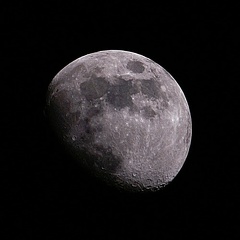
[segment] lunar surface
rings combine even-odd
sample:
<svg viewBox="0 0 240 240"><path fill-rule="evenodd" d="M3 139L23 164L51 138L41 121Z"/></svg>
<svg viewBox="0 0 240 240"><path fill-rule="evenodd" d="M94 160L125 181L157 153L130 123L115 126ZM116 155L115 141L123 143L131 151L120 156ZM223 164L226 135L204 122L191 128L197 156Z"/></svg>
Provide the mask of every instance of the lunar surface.
<svg viewBox="0 0 240 240"><path fill-rule="evenodd" d="M189 107L183 92L171 75L162 67L150 59L136 53L119 50L107 50L89 54L79 58L67 65L57 74L49 85L47 99L47 111L51 124L59 137L76 160L87 170L110 185L126 190L135 191L156 191L173 180L182 167L189 151L192 133L192 125Z"/></svg>

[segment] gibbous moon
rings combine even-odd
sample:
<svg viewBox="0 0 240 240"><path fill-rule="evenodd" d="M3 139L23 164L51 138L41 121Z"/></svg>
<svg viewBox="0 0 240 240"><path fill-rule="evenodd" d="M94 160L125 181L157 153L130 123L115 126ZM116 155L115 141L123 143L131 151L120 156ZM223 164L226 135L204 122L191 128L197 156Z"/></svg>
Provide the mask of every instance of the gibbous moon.
<svg viewBox="0 0 240 240"><path fill-rule="evenodd" d="M108 184L124 190L137 191L156 191L173 180L182 167L189 151L192 133L192 125L189 107L183 92L172 76L162 67L147 57L131 52L119 50L107 50L89 54L79 58L67 65L57 74L49 85L47 99L47 112L52 126L58 136L73 156L83 167Z"/></svg>

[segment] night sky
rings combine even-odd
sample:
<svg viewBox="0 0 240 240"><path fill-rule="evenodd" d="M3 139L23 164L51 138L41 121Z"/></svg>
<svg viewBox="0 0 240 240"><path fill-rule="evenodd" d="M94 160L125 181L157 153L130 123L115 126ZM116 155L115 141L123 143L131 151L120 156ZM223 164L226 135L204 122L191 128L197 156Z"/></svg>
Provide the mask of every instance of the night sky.
<svg viewBox="0 0 240 240"><path fill-rule="evenodd" d="M237 6L220 3L210 4L204 1L196 5L174 3L154 5L150 2L113 1L96 5L92 2L73 4L59 2L55 4L26 3L6 4L1 7L0 13L1 55L1 136L0 197L2 201L0 207L1 239L150 239L205 239L211 237L219 239L239 239L239 201L240 190L239 177L240 144L239 109L240 98L239 91L239 61L237 49L239 42L239 34ZM181 87L187 99L191 112L193 128L191 146L188 157L181 171L171 183L159 192L145 194L121 193L104 185L84 172L81 168L64 150L53 134L44 114L45 99L48 85L57 72L70 62L83 55L97 51L115 49L135 52L150 58L162 66L174 77Z"/></svg>

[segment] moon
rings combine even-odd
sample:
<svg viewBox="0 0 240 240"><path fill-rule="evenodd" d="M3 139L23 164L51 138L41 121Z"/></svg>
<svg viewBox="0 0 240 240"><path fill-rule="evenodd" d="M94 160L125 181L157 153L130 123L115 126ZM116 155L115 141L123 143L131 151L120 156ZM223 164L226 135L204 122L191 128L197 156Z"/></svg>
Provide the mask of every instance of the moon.
<svg viewBox="0 0 240 240"><path fill-rule="evenodd" d="M57 135L77 161L88 171L108 184L120 189L132 191L157 191L172 181L181 169L188 155L192 134L192 122L189 107L184 94L177 82L163 67L146 57L136 53L120 50L106 50L93 53L80 57L63 68L54 78L48 87L46 104L48 116L51 124Z"/></svg>

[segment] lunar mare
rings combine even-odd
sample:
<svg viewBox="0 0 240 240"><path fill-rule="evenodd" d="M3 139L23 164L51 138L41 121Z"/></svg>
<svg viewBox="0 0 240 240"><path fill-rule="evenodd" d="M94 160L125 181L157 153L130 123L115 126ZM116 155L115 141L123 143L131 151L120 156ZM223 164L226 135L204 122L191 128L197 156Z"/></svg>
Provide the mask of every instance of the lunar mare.
<svg viewBox="0 0 240 240"><path fill-rule="evenodd" d="M180 87L170 74L158 64L148 58L135 53L119 50L107 50L89 54L75 60L62 69L54 78L48 87L47 110L50 121L57 134L77 160L88 170L111 185L133 191L154 191L164 186L173 180L182 167L189 151L192 133L192 125L189 107L183 92Z"/></svg>

